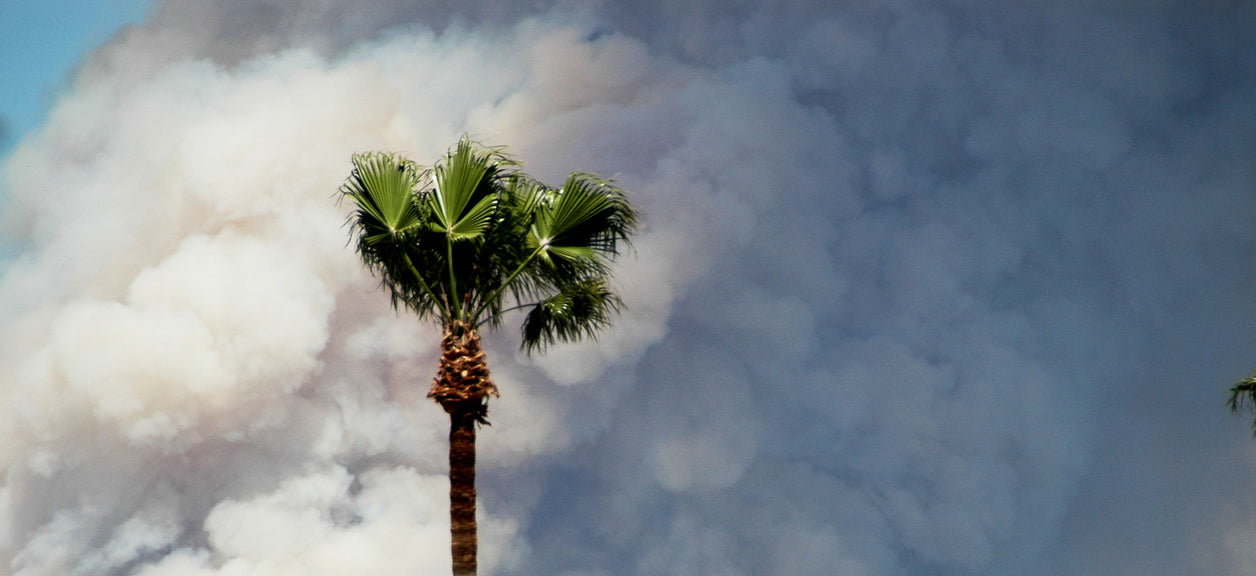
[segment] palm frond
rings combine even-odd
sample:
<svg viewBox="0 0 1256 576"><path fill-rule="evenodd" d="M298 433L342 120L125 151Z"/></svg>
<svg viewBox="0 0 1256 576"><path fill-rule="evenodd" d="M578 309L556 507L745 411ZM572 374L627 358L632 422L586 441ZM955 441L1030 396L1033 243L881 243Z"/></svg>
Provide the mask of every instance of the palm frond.
<svg viewBox="0 0 1256 576"><path fill-rule="evenodd" d="M387 236L402 234L418 225L420 218L413 201L416 187L420 184L420 177L413 163L395 155L378 153L355 154L352 158L353 170L349 179L341 188L341 192L352 199L357 207L356 222L371 242L383 241Z"/></svg>
<svg viewBox="0 0 1256 576"><path fill-rule="evenodd" d="M1251 413L1254 415L1253 424L1253 434L1256 435L1256 372L1252 376L1239 380L1234 386L1229 389L1230 396L1227 400L1227 405L1232 414L1247 413Z"/></svg>
<svg viewBox="0 0 1256 576"><path fill-rule="evenodd" d="M576 172L569 176L563 188L544 197L539 203L530 241L542 250L545 258L583 267L590 267L605 271L605 257L617 255L619 242L628 240L636 225L636 212L621 191L610 182L582 172Z"/></svg>
<svg viewBox="0 0 1256 576"><path fill-rule="evenodd" d="M434 216L432 224L433 229L448 234L452 240L466 240L478 238L486 231L496 210L507 173L517 162L505 155L500 148L481 147L464 136L453 149L432 170L434 188L426 198Z"/></svg>
<svg viewBox="0 0 1256 576"><path fill-rule="evenodd" d="M1241 379L1229 390L1230 396L1227 401L1227 405L1231 412L1237 414L1243 412L1256 412L1256 373L1252 376Z"/></svg>
<svg viewBox="0 0 1256 576"><path fill-rule="evenodd" d="M497 198L493 196L485 196L446 231L453 240L467 240L481 237L488 229L497 207Z"/></svg>
<svg viewBox="0 0 1256 576"><path fill-rule="evenodd" d="M542 204L547 201L553 195L554 190L535 180L523 174L515 173L507 181L506 186L513 205L521 214L534 215Z"/></svg>
<svg viewBox="0 0 1256 576"><path fill-rule="evenodd" d="M619 312L623 303L609 288L605 279L599 277L567 284L556 294L534 305L526 317L522 329L523 334L522 347L528 353L545 348L560 341L574 341L586 337L595 339L598 332L608 326L613 315Z"/></svg>
<svg viewBox="0 0 1256 576"><path fill-rule="evenodd" d="M357 251L369 269L381 276L381 284L388 289L394 307L406 306L421 316L444 315L446 307L440 294L436 278L424 274L434 257L432 242L426 239L426 221L430 219L417 200L417 188L424 186L425 176L413 162L391 153L374 152L354 155L352 159L354 167L348 179L341 187L342 197L350 197L357 207L349 222L356 231Z"/></svg>

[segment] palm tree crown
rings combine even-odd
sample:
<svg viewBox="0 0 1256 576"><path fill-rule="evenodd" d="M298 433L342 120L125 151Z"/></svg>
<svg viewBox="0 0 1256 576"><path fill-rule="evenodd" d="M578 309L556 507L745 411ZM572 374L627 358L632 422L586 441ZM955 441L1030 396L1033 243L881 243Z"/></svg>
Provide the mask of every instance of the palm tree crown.
<svg viewBox="0 0 1256 576"><path fill-rule="evenodd" d="M584 172L572 173L560 189L545 186L518 170L519 164L499 148L483 147L464 137L432 169L422 169L409 160L393 154L374 152L353 156L353 172L341 191L357 205L351 221L357 232L357 251L391 294L393 302L446 326L455 323L475 328L500 325L504 312L526 309L522 346L530 352L556 342L596 335L622 303L609 287L610 262L635 228L637 215L621 190L610 181Z"/></svg>

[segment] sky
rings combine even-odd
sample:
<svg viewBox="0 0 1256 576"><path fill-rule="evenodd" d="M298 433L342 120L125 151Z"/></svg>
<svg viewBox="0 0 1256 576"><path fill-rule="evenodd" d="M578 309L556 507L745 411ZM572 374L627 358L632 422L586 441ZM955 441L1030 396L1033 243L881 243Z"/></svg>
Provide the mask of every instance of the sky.
<svg viewBox="0 0 1256 576"><path fill-rule="evenodd" d="M7 152L13 141L38 126L58 92L66 87L76 65L89 51L106 42L120 26L141 21L148 6L147 0L52 0L45 2L16 0L0 5L0 68L6 81L0 84L0 153Z"/></svg>
<svg viewBox="0 0 1256 576"><path fill-rule="evenodd" d="M0 235L6 245L0 296L0 575L196 576L440 573L449 569L445 414L423 396L436 367L437 329L396 312L352 251L338 194L354 151L390 149L427 164L463 135L507 147L540 179L557 184L572 169L614 175L645 215L633 252L616 263L625 312L602 338L527 358L509 327L485 340L500 397L479 442L480 573L496 575L1205 576L1256 574L1256 446L1249 419L1225 412L1225 388L1256 367L1256 44L1256 2L891 0L625 1L159 0L105 3L104 15L0 11L7 31L57 21L56 37L4 46L6 91L0 111L10 135L0 173Z"/></svg>

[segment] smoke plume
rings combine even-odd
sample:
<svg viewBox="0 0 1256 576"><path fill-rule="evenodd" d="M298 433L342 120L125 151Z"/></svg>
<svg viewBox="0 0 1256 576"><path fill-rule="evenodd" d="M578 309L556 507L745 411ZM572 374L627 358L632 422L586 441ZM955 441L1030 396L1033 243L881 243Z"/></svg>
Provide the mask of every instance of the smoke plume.
<svg viewBox="0 0 1256 576"><path fill-rule="evenodd" d="M526 358L510 328L487 339L491 366L503 392L480 442L481 571L486 574L675 575L1247 574L1255 569L1256 499L1248 489L1256 455L1241 423L1223 415L1223 386L1252 367L1256 212L1256 5L1242 2L633 2L165 2L90 57L42 127L16 144L4 168L3 232L18 252L4 265L0 291L0 574L183 576L439 573L448 569L445 415L424 396L436 366L436 328L394 310L353 253L336 193L355 151L387 149L430 163L463 133L507 148L551 184L576 168L615 176L643 211L647 223L615 275L628 308L607 335Z"/></svg>

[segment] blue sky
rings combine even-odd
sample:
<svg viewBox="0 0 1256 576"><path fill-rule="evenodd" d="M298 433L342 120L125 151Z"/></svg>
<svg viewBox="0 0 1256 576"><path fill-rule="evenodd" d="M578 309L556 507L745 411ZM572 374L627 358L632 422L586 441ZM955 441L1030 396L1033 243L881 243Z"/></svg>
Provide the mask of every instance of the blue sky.
<svg viewBox="0 0 1256 576"><path fill-rule="evenodd" d="M0 79L0 117L9 131L0 151L6 151L18 137L38 125L58 92L66 87L69 77L84 54L106 41L122 26L141 21L149 5L148 0L10 0L0 4Z"/></svg>

